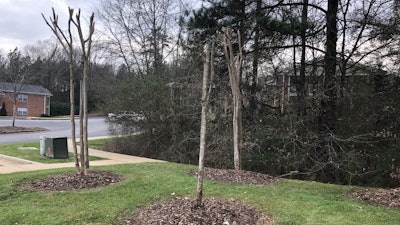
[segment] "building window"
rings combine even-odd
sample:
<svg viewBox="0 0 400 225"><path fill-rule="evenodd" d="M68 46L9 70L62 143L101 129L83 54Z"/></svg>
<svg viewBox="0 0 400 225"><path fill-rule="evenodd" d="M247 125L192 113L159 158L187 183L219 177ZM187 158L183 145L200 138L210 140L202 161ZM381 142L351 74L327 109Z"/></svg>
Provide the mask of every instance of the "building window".
<svg viewBox="0 0 400 225"><path fill-rule="evenodd" d="M18 96L18 102L28 102L28 95L20 94Z"/></svg>
<svg viewBox="0 0 400 225"><path fill-rule="evenodd" d="M27 115L28 113L28 109L23 107L20 107L16 110L18 110L18 115Z"/></svg>

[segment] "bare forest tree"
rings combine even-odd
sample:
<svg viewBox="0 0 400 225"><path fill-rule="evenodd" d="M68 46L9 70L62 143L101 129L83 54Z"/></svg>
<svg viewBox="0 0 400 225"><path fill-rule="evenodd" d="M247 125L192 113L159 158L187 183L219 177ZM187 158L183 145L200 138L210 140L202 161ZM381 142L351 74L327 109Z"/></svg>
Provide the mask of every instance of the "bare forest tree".
<svg viewBox="0 0 400 225"><path fill-rule="evenodd" d="M53 17L48 21L42 13L42 16L46 23L51 29L63 47L69 58L70 74L70 116L72 129L72 138L75 166L78 172L84 173L86 175L89 169L88 139L87 133L88 129L87 93L87 84L89 69L89 64L92 40L92 36L94 32L94 14L91 15L90 20L88 37L84 40L80 18L80 11L79 9L74 20L74 9L68 8L69 12L68 27L68 36L63 32L58 23L58 18L53 7ZM81 51L81 58L83 66L81 98L82 105L81 103L80 123L81 127L80 132L81 147L80 158L80 165L79 162L78 153L76 144L75 127L75 102L74 98L75 94L74 89L75 85L74 64L74 50L72 24L76 27L79 36Z"/></svg>
<svg viewBox="0 0 400 225"><path fill-rule="evenodd" d="M104 42L104 49L111 55L123 61L130 73L142 76L149 73L151 69L156 69L162 65L168 56L173 53L177 43L174 37L179 37L172 32L178 32L178 21L179 15L177 9L180 6L176 6L177 2L169 0L127 0L114 0L108 1L102 1L102 8L98 14L108 34L108 40Z"/></svg>

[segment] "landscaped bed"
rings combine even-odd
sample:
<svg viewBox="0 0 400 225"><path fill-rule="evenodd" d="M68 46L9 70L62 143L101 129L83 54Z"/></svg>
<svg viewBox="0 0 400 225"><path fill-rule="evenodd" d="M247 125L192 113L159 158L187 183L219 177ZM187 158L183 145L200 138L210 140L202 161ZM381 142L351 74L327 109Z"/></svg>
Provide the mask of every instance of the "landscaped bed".
<svg viewBox="0 0 400 225"><path fill-rule="evenodd" d="M356 200L351 200L346 193L353 193L354 198L358 198L354 193L362 193L361 189L353 192L351 187L308 182L284 180L277 179L267 175L244 171L207 169L205 173L206 180L213 180L205 183L205 196L202 206L196 207L193 195L196 182L196 170L189 166L164 163L167 165L154 163L120 167L114 172L103 170L92 170L87 177L73 172L61 173L21 183L17 189L34 193L37 191L55 197L62 193L69 195L79 194L84 195L98 193L99 200L97 204L116 204L116 208L137 206L130 211L125 209L116 213L119 223L129 224L261 224L286 224L281 221L293 221L289 224L335 224L339 220L346 224L396 224L392 217L400 219L400 210L370 206ZM89 199L85 197L80 204L96 204L96 199ZM368 214L371 220L367 220L358 214ZM131 202L122 199L117 194L125 195ZM142 198L141 194L147 196L148 200L142 203ZM115 191L110 196L106 195L111 189ZM96 220L98 224L107 224L107 220L100 222ZM121 207L117 204L118 198L121 202ZM313 213L304 213L310 209ZM110 190L106 185L113 185ZM310 220L315 222L303 223ZM356 214L350 214L352 210ZM101 208L106 206L95 206Z"/></svg>
<svg viewBox="0 0 400 225"><path fill-rule="evenodd" d="M35 132L42 131L46 131L49 129L37 127L23 127L13 126L15 127L9 126L0 126L0 134L18 133L25 132Z"/></svg>
<svg viewBox="0 0 400 225"><path fill-rule="evenodd" d="M148 224L279 224L363 224L385 225L396 224L400 221L399 196L399 189L368 189L303 181L278 179L268 175L246 171L211 169L205 170L204 196L203 205L197 207L194 200L197 181L197 171L195 166L167 163L140 163L142 164L121 165L92 168L87 177L77 173L72 169L53 170L24 173L7 174L0 176L0 224ZM27 153L39 143L1 145L1 149L21 147Z"/></svg>

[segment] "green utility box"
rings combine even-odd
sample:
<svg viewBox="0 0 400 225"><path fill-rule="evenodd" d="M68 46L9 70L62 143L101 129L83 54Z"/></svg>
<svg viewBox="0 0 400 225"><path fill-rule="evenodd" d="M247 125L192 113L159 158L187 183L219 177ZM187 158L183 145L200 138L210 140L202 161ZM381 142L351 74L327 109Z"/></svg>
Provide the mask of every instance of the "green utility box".
<svg viewBox="0 0 400 225"><path fill-rule="evenodd" d="M68 153L67 138L65 137L61 137L59 138L46 138L45 141L45 155L50 158L61 159L65 159L69 157Z"/></svg>

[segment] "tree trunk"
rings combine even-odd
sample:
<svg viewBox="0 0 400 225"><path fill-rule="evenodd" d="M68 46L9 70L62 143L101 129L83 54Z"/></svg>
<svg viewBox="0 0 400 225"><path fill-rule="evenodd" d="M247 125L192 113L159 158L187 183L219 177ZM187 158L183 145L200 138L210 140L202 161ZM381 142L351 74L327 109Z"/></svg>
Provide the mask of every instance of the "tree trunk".
<svg viewBox="0 0 400 225"><path fill-rule="evenodd" d="M227 28L222 28L222 39L224 52L228 68L233 99L233 137L234 159L234 167L237 171L241 169L241 151L243 144L242 121L242 100L240 88L240 84L242 65L242 49L240 32L237 32L238 43L239 47L236 57L233 51L232 40L232 34L231 30Z"/></svg>
<svg viewBox="0 0 400 225"><path fill-rule="evenodd" d="M84 125L83 112L83 83L81 79L79 87L80 93L79 95L80 99L79 116L80 134L80 157L81 155L80 162L82 167L82 171L85 175L87 172L87 171L85 168L85 150L84 141L85 143L83 132L84 134L84 130L83 123Z"/></svg>
<svg viewBox="0 0 400 225"><path fill-rule="evenodd" d="M259 17L263 16L261 12L262 0L257 0L256 3L256 25L254 31L254 44L253 51L252 72L251 76L247 81L249 85L250 91L249 89L250 94L249 99L249 109L248 111L250 116L249 119L253 119L256 117L252 116L257 113L257 108L258 108L256 95L257 93L257 84L258 70L260 54L260 30Z"/></svg>
<svg viewBox="0 0 400 225"><path fill-rule="evenodd" d="M308 0L303 0L302 18L301 25L301 58L300 71L298 83L298 91L298 113L299 117L302 117L306 115L306 99L307 95L306 82L306 75L305 77L306 71L306 42L307 36L306 38L308 23Z"/></svg>
<svg viewBox="0 0 400 225"><path fill-rule="evenodd" d="M83 88L83 135L84 157L84 173L87 175L89 167L89 162L88 141L88 102L87 91L88 69L89 65L87 56L84 60L83 73L83 80L82 84Z"/></svg>
<svg viewBox="0 0 400 225"><path fill-rule="evenodd" d="M319 143L318 150L313 157L319 162L321 166L317 176L317 180L328 182L334 181L335 168L334 163L335 153L333 145L330 137L334 134L336 125L336 86L335 81L337 61L336 51L337 39L337 22L338 0L328 0L327 21L326 49L324 70L325 74L323 85L324 90L322 99L321 100L320 110L319 133L320 145Z"/></svg>
<svg viewBox="0 0 400 225"><path fill-rule="evenodd" d="M204 157L206 149L206 143L207 121L207 115L209 102L209 98L211 87L208 90L209 82L210 72L212 77L213 72L211 72L210 67L212 68L211 57L212 59L212 53L210 53L210 45L206 43L205 48L205 57L203 75L202 96L201 103L202 107L201 118L200 143L199 159L198 176L197 190L196 199L196 206L199 207L202 205L203 187L204 165Z"/></svg>
<svg viewBox="0 0 400 225"><path fill-rule="evenodd" d="M12 127L15 127L16 113L17 115L16 111L17 113L16 109L16 105L17 101L16 96L18 96L14 93L13 107L12 120Z"/></svg>
<svg viewBox="0 0 400 225"><path fill-rule="evenodd" d="M75 87L73 59L73 49L71 44L69 53L69 57L70 83L70 111L71 131L72 144L73 148L74 156L75 167L78 173L82 172L81 171L81 168L79 162L77 147L76 140L76 134L75 113L75 98L74 100L75 92Z"/></svg>
<svg viewBox="0 0 400 225"><path fill-rule="evenodd" d="M324 73L325 71L325 78L323 83L324 91L324 95L321 101L320 122L320 131L324 134L334 132L336 123L336 86L335 82L337 59L336 53L337 39L337 20L338 4L338 0L328 0L328 9L326 17L327 19L327 30L325 62Z"/></svg>

